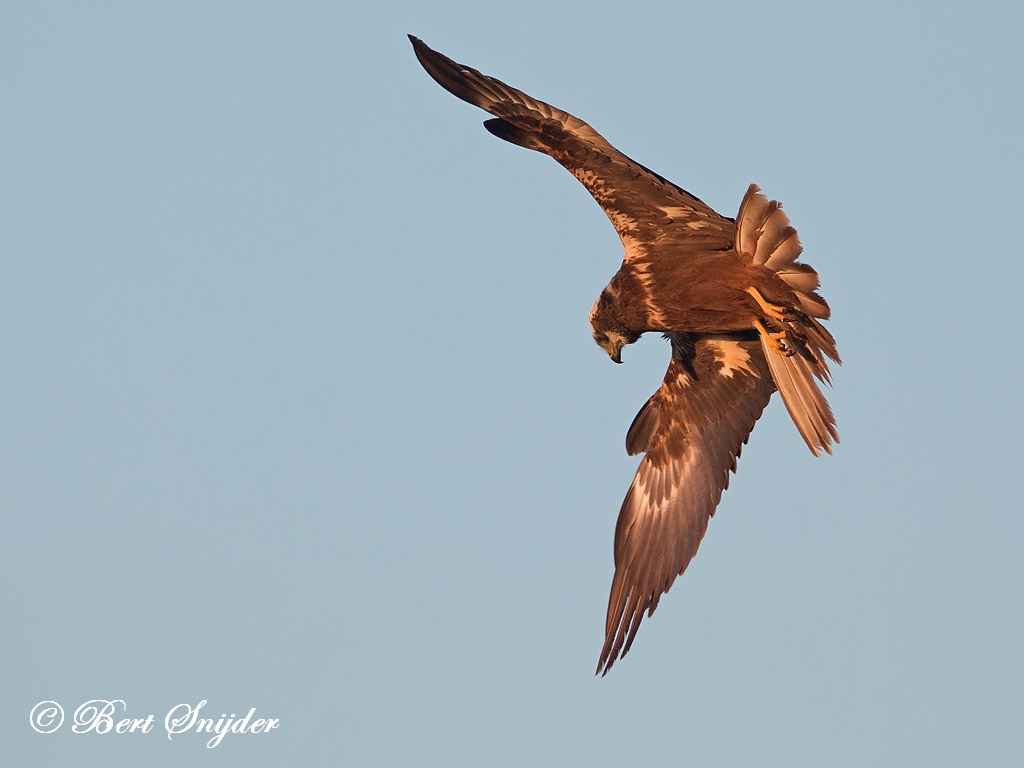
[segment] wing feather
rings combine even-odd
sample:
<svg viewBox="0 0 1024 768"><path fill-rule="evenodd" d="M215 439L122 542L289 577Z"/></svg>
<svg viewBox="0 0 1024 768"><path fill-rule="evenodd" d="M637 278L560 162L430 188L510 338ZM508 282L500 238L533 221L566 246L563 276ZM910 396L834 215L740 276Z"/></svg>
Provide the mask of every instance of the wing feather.
<svg viewBox="0 0 1024 768"><path fill-rule="evenodd" d="M660 599L693 559L743 446L775 388L758 340L672 334L673 356L661 387L643 408L634 425L644 422L643 415L655 410L659 417L646 443L646 454L622 505L615 535L615 572L610 593L606 626L606 637L597 671L605 675L616 661L628 652L645 613L652 615Z"/></svg>
<svg viewBox="0 0 1024 768"><path fill-rule="evenodd" d="M588 190L606 213L626 247L626 261L648 252L649 246L671 244L679 251L726 249L732 246L735 239L735 221L722 216L696 197L621 153L584 121L434 51L420 40L410 35L416 55L425 70L447 91L499 118L484 123L491 133L515 144L546 153L570 171Z"/></svg>

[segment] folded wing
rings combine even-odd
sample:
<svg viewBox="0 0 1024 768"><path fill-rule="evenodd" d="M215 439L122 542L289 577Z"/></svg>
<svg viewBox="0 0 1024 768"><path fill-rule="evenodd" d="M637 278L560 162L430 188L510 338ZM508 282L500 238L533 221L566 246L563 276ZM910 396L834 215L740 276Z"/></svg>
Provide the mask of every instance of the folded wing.
<svg viewBox="0 0 1024 768"><path fill-rule="evenodd" d="M464 65L459 64L431 49L418 39L409 35L418 59L429 74L443 87L458 97L497 117L484 123L491 133L513 143L548 154L580 180L605 211L626 247L626 260L646 252L652 245L672 244L677 251L723 249L733 246L735 222L718 214L699 199L619 152L585 122Z"/></svg>
<svg viewBox="0 0 1024 768"><path fill-rule="evenodd" d="M608 607L605 642L597 670L604 675L628 651L645 613L652 615L661 597L693 559L743 446L775 388L757 337L746 339L670 334L674 354L662 385L638 414L626 438L629 453L646 452L621 508L615 536L615 570Z"/></svg>

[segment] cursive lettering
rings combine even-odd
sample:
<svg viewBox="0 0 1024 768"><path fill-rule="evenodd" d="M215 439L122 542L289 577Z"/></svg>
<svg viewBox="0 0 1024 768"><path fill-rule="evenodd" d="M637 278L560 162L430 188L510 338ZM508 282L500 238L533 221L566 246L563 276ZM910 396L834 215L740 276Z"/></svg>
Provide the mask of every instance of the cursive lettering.
<svg viewBox="0 0 1024 768"><path fill-rule="evenodd" d="M194 707L187 703L180 704L170 710L165 719L165 729L169 737L194 729L194 733L214 734L207 742L207 748L216 748L227 734L266 733L279 726L280 719L258 719L249 724L257 708L251 708L244 718L237 719L235 713L224 713L217 719L198 716L201 708L208 702L204 699Z"/></svg>
<svg viewBox="0 0 1024 768"><path fill-rule="evenodd" d="M93 730L98 734L104 734L110 731L114 726L112 716L116 710L116 705L119 704L127 710L127 706L123 700L91 700L81 705L74 713L74 723L72 730L76 733L85 733Z"/></svg>
<svg viewBox="0 0 1024 768"><path fill-rule="evenodd" d="M208 702L204 698L193 707L190 703L183 703L170 708L164 719L164 725L169 741L175 735L193 730L197 733L211 735L206 743L207 748L216 748L228 734L267 733L279 727L280 719L266 718L253 719L257 708L250 708L243 718L238 718L235 713L222 713L219 718L199 716ZM92 733L101 734L148 733L153 730L155 716L151 714L145 718L116 717L119 705L127 716L127 706L124 700L112 700L94 699L83 703L74 713L72 731L77 734ZM64 720L64 709L55 701L45 700L36 704L30 712L30 725L37 732L43 734L53 733L60 728Z"/></svg>

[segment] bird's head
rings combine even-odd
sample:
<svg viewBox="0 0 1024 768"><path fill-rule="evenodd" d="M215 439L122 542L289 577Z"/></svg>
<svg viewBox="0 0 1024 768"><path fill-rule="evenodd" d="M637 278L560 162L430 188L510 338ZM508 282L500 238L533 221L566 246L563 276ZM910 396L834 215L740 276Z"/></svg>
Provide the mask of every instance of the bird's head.
<svg viewBox="0 0 1024 768"><path fill-rule="evenodd" d="M591 310L590 319L592 334L596 342L608 355L616 363L621 363L621 351L624 346L636 342L640 337L642 333L627 328L618 319L614 310L612 298L606 289L597 300Z"/></svg>

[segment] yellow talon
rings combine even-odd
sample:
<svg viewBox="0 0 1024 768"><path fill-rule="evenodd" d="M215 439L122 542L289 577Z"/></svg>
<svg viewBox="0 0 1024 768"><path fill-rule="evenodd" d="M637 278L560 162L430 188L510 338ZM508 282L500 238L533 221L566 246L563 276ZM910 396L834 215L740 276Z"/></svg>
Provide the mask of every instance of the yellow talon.
<svg viewBox="0 0 1024 768"><path fill-rule="evenodd" d="M795 317L786 307L773 304L767 301L754 286L746 288L747 293L752 296L757 303L767 316L779 322L790 323L794 321Z"/></svg>
<svg viewBox="0 0 1024 768"><path fill-rule="evenodd" d="M790 339L790 335L788 331L774 332L769 331L759 320L755 318L754 325L761 335L770 339L776 351L781 355L785 357L789 357L794 355L796 350Z"/></svg>

